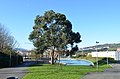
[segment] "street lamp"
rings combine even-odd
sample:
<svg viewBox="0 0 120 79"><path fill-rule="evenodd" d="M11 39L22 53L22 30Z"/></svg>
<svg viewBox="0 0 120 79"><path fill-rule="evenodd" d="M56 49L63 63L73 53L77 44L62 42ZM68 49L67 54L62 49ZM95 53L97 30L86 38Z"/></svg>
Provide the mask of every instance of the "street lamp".
<svg viewBox="0 0 120 79"><path fill-rule="evenodd" d="M97 45L97 44L100 42L96 41L96 70L98 70L98 56Z"/></svg>
<svg viewBox="0 0 120 79"><path fill-rule="evenodd" d="M83 57L83 47L82 49L82 59Z"/></svg>

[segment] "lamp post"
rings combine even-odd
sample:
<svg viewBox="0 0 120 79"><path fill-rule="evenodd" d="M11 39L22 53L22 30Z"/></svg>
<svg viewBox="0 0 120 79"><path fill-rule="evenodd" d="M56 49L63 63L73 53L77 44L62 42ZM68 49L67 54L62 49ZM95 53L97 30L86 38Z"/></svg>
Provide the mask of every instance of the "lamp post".
<svg viewBox="0 0 120 79"><path fill-rule="evenodd" d="M100 42L96 41L96 69L98 72L98 56L97 45L97 44Z"/></svg>
<svg viewBox="0 0 120 79"><path fill-rule="evenodd" d="M83 57L83 47L82 49L82 59Z"/></svg>

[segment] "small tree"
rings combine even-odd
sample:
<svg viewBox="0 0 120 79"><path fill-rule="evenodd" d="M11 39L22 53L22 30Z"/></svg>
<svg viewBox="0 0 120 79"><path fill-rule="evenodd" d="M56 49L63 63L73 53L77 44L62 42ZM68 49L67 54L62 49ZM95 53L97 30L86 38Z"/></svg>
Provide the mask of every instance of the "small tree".
<svg viewBox="0 0 120 79"><path fill-rule="evenodd" d="M12 51L12 49L14 49L18 43L17 42L14 38L15 37L11 36L7 29L2 25L0 23L0 52L5 53L9 53L5 51Z"/></svg>
<svg viewBox="0 0 120 79"><path fill-rule="evenodd" d="M0 53L1 53L4 55L0 57L4 57L2 58L7 62L5 62L1 60L0 63L1 61L10 65L11 67L12 62L14 65L17 64L19 63L14 63L18 60L16 56L19 56L17 55L16 55L15 51L16 50L12 50L17 46L15 45L19 45L18 44L14 37L10 35L9 31L5 28L5 26L0 24ZM19 55L20 60L21 62L22 60L22 59ZM14 60L16 61L11 61ZM5 64L0 64L3 65Z"/></svg>
<svg viewBox="0 0 120 79"><path fill-rule="evenodd" d="M73 49L74 43L78 43L81 42L80 38L81 38L80 34L78 32L76 33L72 31L72 25L70 21L66 19L66 16L65 15L60 13L56 13L52 10L48 11L46 11L43 16L36 16L35 23L34 27L33 25L33 30L30 34L29 36L29 40L33 42L34 46L39 50L43 50L44 51L46 49L50 49L51 63L52 64L54 64L54 51L58 51L59 53L60 56L60 52L65 49L67 49L68 45L71 45L71 49L72 47Z"/></svg>

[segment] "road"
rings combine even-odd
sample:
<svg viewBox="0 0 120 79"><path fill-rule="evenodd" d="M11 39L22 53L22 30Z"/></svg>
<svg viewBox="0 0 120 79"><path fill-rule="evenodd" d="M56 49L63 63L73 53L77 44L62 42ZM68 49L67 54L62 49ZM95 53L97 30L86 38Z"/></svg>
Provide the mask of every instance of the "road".
<svg viewBox="0 0 120 79"><path fill-rule="evenodd" d="M0 69L0 79L6 79L6 78L11 76L18 77L20 79L21 79L29 72L25 70L29 65L35 64L35 61L25 61L23 64L16 67L4 68Z"/></svg>
<svg viewBox="0 0 120 79"><path fill-rule="evenodd" d="M88 74L81 79L120 79L120 64L112 64L112 68L108 69L107 68L104 72L100 72L92 73Z"/></svg>

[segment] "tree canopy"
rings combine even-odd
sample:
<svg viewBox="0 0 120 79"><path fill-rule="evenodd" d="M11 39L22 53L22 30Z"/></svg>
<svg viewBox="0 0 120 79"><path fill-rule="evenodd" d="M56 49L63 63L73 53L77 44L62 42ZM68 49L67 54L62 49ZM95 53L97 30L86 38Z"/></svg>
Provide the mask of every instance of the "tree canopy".
<svg viewBox="0 0 120 79"><path fill-rule="evenodd" d="M35 25L33 26L33 30L30 34L29 36L29 40L33 42L34 46L36 47L38 51L44 51L46 49L50 49L50 48L58 50L67 49L67 47L71 45L72 48L76 42L77 43L81 42L80 37L81 39L81 34L80 36L79 32L76 33L72 31L72 23L68 20L64 14L54 12L53 10L48 10L50 11L46 11L44 14L44 15L41 16L37 15L35 20L34 21Z"/></svg>

